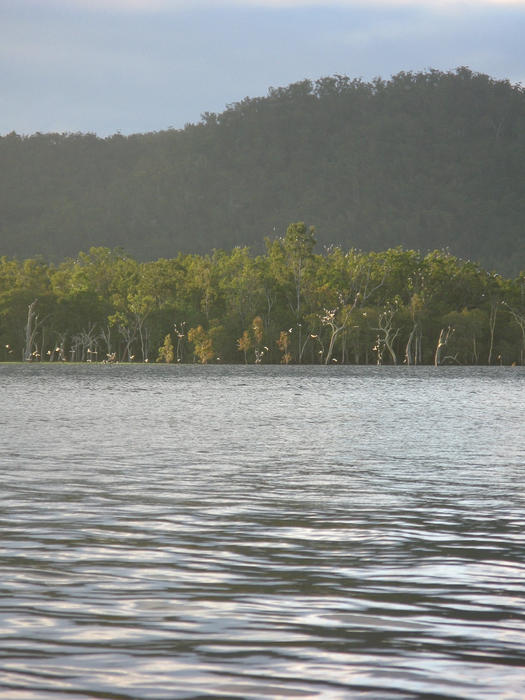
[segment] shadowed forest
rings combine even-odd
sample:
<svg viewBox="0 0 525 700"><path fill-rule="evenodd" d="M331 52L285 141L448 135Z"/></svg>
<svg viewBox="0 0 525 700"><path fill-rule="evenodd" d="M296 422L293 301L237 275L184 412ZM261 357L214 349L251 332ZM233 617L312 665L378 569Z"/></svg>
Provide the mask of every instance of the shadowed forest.
<svg viewBox="0 0 525 700"><path fill-rule="evenodd" d="M424 255L401 247L370 253L333 247L316 252L315 231L300 221L289 225L283 238L266 239L266 253L254 256L247 247L235 247L230 253L218 250L206 255L180 253L176 258L140 262L118 250L98 247L58 264L49 264L37 259L17 260L0 257L0 360L32 361L213 363L436 364L525 364L525 273L509 279L440 250Z"/></svg>
<svg viewBox="0 0 525 700"><path fill-rule="evenodd" d="M139 261L172 258L180 252L202 254L205 258L191 258L191 265L222 265L220 254L211 263L205 255L209 250L248 246L262 255L264 236L282 236L289 222L303 220L315 225L320 246L336 243L344 249L385 250L399 245L424 252L447 247L454 255L479 261L485 267L513 277L525 268L525 97L523 87L460 68L451 72L400 73L389 80L364 81L339 75L272 89L265 98L247 98L217 114L204 113L200 123L154 133L99 138L92 134L36 134L25 137L13 133L0 138L0 254L27 258L39 255L56 263L92 246L124 249ZM342 334L349 342L344 355L363 358L364 346L350 350L350 334ZM483 339L483 350L471 349L475 357L488 359ZM209 319L220 317L210 298ZM311 357L309 347L302 353L293 343L293 353ZM214 288L218 306L226 293ZM462 307L479 303L467 298ZM243 254L235 251L228 264ZM38 302L44 314L44 297Z"/></svg>

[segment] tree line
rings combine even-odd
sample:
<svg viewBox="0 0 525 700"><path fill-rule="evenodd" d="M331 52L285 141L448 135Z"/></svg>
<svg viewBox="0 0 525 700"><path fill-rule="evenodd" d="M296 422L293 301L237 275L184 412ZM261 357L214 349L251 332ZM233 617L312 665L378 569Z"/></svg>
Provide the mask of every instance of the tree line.
<svg viewBox="0 0 525 700"><path fill-rule="evenodd" d="M266 240L265 253L256 255L246 247L234 247L229 253L219 249L205 255L184 254L142 263L118 249L95 247L61 263L51 264L34 258L21 261L0 257L0 355L2 361L60 362L288 363L343 364L525 364L525 273L509 279L441 250L425 254L399 247L375 253L330 246L316 253L315 230L302 222L290 223L284 236Z"/></svg>
<svg viewBox="0 0 525 700"><path fill-rule="evenodd" d="M462 68L451 71L401 72L386 81L380 78L367 82L340 74L271 89L265 97L247 98L218 113L205 113L199 123L152 133L100 138L93 134L9 134L0 138L0 254L24 258L40 254L55 262L91 246L122 247L140 261L176 256L179 252L204 254L213 249L248 245L261 254L263 236L283 232L289 222L304 218L315 225L320 244L335 242L345 248L355 246L366 252L400 246L425 251L447 247L457 256L479 260L484 266L512 276L525 267L525 92L523 87Z"/></svg>

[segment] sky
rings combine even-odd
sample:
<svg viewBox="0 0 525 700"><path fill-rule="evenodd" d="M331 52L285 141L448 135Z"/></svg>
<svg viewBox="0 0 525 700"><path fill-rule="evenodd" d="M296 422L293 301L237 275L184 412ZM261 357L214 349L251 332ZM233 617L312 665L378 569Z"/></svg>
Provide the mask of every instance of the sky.
<svg viewBox="0 0 525 700"><path fill-rule="evenodd" d="M119 132L126 134L184 127L187 122L198 122L203 112L221 112L226 105L250 97L266 96L269 87L285 86L296 81L338 74L369 80L379 75L386 79L400 71L451 70L460 66L525 85L525 0L220 0L0 0L0 133L89 132L104 136Z"/></svg>

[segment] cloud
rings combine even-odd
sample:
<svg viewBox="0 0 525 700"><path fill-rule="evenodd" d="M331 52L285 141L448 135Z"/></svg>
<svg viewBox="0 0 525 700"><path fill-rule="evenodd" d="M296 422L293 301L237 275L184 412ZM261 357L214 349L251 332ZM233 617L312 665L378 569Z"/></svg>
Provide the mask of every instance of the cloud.
<svg viewBox="0 0 525 700"><path fill-rule="evenodd" d="M265 95L269 86L285 85L307 77L313 79L338 73L369 80L378 74L386 78L402 70L451 69L463 64L494 77L525 83L523 38L525 31L525 0L514 5L491 2L408 0L167 0L0 0L0 134L14 130L29 133L36 131L95 131L100 134L154 130L197 120L203 111L222 111L225 105L248 96Z"/></svg>
<svg viewBox="0 0 525 700"><path fill-rule="evenodd" d="M189 11L205 7L217 9L221 7L260 8L274 9L315 8L370 8L374 7L405 8L411 7L416 8L451 9L466 10L474 8L491 7L525 7L525 0L33 0L34 4L45 6L52 5L69 9L79 8L85 10L117 12L140 12L153 13L161 11Z"/></svg>

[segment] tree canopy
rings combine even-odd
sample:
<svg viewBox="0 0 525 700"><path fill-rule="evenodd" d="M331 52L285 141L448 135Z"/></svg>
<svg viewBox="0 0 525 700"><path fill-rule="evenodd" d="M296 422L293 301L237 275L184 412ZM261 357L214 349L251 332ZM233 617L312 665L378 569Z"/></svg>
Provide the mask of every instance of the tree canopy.
<svg viewBox="0 0 525 700"><path fill-rule="evenodd" d="M316 233L302 222L290 223L284 236L266 240L266 252L254 255L246 246L203 254L179 254L175 257L141 262L117 249L94 247L55 265L36 259L18 260L0 257L0 360L113 362L216 363L433 364L525 364L525 273L509 279L441 250L424 254L398 247L372 253L332 246L316 253Z"/></svg>
<svg viewBox="0 0 525 700"><path fill-rule="evenodd" d="M454 255L475 260L503 274L516 275L525 265L525 95L522 87L459 67L454 71L401 72L388 80L363 81L340 75L270 89L266 97L248 98L229 106L220 114L205 113L200 123L154 133L99 138L92 134L11 134L0 138L0 254L28 258L40 254L55 263L92 246L124 249L140 261L175 257L179 252L204 254L211 249L249 246L261 253L263 236L283 235L288 222L304 218L316 226L318 242L367 251L387 249L399 245L424 252L447 247Z"/></svg>

